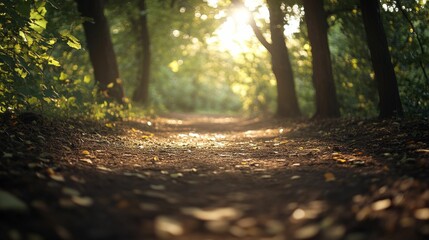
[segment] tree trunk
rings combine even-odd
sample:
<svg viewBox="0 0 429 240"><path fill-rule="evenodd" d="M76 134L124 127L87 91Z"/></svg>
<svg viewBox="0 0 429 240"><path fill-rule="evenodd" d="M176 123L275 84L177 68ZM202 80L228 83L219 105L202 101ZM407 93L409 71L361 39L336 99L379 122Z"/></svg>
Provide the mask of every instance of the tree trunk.
<svg viewBox="0 0 429 240"><path fill-rule="evenodd" d="M280 7L282 2L278 0L267 0L267 2L270 14L270 21L271 43L268 42L257 25L253 17L250 17L250 24L256 37L266 49L267 49L271 56L272 66L272 70L275 76L277 84L277 106L276 115L283 117L297 117L301 116L301 112L298 103L295 87L293 72L287 47L285 43L284 30L284 15ZM234 0L231 2L238 7L245 8L241 0Z"/></svg>
<svg viewBox="0 0 429 240"><path fill-rule="evenodd" d="M148 28L147 15L147 9L145 0L139 0L140 20L139 18L140 26L140 40L142 48L142 65L140 78L138 87L134 90L133 99L134 101L143 103L147 103L148 99L148 95L149 91L148 92L150 77L151 56L150 45L150 37Z"/></svg>
<svg viewBox="0 0 429 240"><path fill-rule="evenodd" d="M340 116L339 105L337 99L335 85L333 78L332 67L330 55L330 51L328 41L326 15L323 4L323 0L303 0L305 14L305 18L307 25L309 41L310 41L312 54L312 61L313 75L312 77L315 90L316 112L313 118L327 118L338 117Z"/></svg>
<svg viewBox="0 0 429 240"><path fill-rule="evenodd" d="M403 111L398 89L396 77L392 63L386 36L380 14L380 5L379 0L361 0L361 10L366 33L368 46L370 51L372 63L376 79L379 96L379 106L380 112L379 116L382 118L388 117L399 116L403 116Z"/></svg>
<svg viewBox="0 0 429 240"><path fill-rule="evenodd" d="M272 69L277 81L277 115L284 117L299 117L301 114L298 103L295 87L293 72L287 47L285 43L284 30L284 15L280 8L280 1L276 0L267 0L270 14L270 19L271 45L268 50L271 54L272 60Z"/></svg>
<svg viewBox="0 0 429 240"><path fill-rule="evenodd" d="M111 40L108 24L103 11L104 7L103 0L76 0L79 11L83 17L91 18L93 20L83 22L87 46L94 71L95 80L99 85L100 91L108 97L115 99L118 103L123 103L124 93L122 84L119 78L119 73L116 58Z"/></svg>

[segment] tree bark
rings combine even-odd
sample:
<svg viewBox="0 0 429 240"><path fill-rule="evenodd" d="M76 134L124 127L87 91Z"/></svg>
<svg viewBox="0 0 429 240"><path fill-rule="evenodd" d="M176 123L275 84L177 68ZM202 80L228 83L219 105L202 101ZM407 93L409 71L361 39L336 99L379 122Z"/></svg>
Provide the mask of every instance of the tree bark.
<svg viewBox="0 0 429 240"><path fill-rule="evenodd" d="M99 85L100 91L108 97L113 99L120 103L123 103L124 93L121 81L119 77L119 73L116 58L111 40L108 23L105 17L103 0L76 0L79 11L83 17L91 18L92 20L83 23L87 46L90 58L94 71L95 80Z"/></svg>
<svg viewBox="0 0 429 240"><path fill-rule="evenodd" d="M313 118L331 118L340 116L339 105L337 99L335 85L333 78L331 58L330 57L330 51L328 41L326 13L323 4L323 0L303 0L305 15L312 55L313 83L315 90L316 112Z"/></svg>
<svg viewBox="0 0 429 240"><path fill-rule="evenodd" d="M147 16L147 8L145 0L140 0L139 3L140 16L139 20L140 24L140 39L142 50L141 48L142 53L141 54L142 58L141 73L138 86L135 90L133 96L133 100L136 102L147 103L148 100L150 75L151 60L150 39Z"/></svg>
<svg viewBox="0 0 429 240"><path fill-rule="evenodd" d="M267 2L270 14L270 21L271 43L266 40L261 31L256 24L255 20L251 16L250 23L255 35L262 45L267 49L271 56L272 70L275 76L277 85L277 106L276 115L283 117L288 117L292 118L301 116L301 112L298 103L294 80L293 72L287 47L285 42L284 31L284 15L280 7L282 2L278 0L267 0ZM244 5L241 0L233 0L232 3L238 7L244 8Z"/></svg>
<svg viewBox="0 0 429 240"><path fill-rule="evenodd" d="M367 41L371 56L371 59L376 79L379 96L379 111L380 109L379 117L383 118L403 115L403 111L398 89L396 77L389 50L386 36L380 14L380 5L379 0L361 0L360 2L364 26L367 38Z"/></svg>
<svg viewBox="0 0 429 240"><path fill-rule="evenodd" d="M288 49L285 42L284 31L284 15L280 7L280 1L276 0L267 0L270 16L271 48L267 50L270 51L272 59L272 69L277 81L277 91L278 95L277 100L277 115L284 117L297 117L301 115L298 103L295 87L293 72L289 56Z"/></svg>

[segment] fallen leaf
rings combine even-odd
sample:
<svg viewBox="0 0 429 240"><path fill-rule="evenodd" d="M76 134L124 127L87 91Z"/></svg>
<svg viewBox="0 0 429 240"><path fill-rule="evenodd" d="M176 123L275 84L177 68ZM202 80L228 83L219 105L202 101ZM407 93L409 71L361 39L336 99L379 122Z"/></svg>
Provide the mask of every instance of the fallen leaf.
<svg viewBox="0 0 429 240"><path fill-rule="evenodd" d="M256 226L258 222L257 221L256 219L251 217L247 217L247 218L240 219L236 224L241 227L244 228L248 228Z"/></svg>
<svg viewBox="0 0 429 240"><path fill-rule="evenodd" d="M124 171L124 176L132 176L137 177L142 179L146 179L147 177L139 173L125 172Z"/></svg>
<svg viewBox="0 0 429 240"><path fill-rule="evenodd" d="M66 151L71 152L72 150L70 147L66 146L62 146Z"/></svg>
<svg viewBox="0 0 429 240"><path fill-rule="evenodd" d="M80 206L87 207L92 205L93 203L93 202L92 198L88 197L78 196L72 196L71 201L76 204Z"/></svg>
<svg viewBox="0 0 429 240"><path fill-rule="evenodd" d="M113 171L112 170L106 167L102 166L97 166L97 169L109 172Z"/></svg>
<svg viewBox="0 0 429 240"><path fill-rule="evenodd" d="M325 181L328 182L335 181L336 179L335 175L333 173L329 172L328 172L324 174Z"/></svg>
<svg viewBox="0 0 429 240"><path fill-rule="evenodd" d="M13 154L12 153L4 152L3 153L3 158L12 158L13 156Z"/></svg>
<svg viewBox="0 0 429 240"><path fill-rule="evenodd" d="M294 237L297 239L309 239L314 237L319 233L320 229L319 225L314 224L312 225L308 225L300 228L295 231Z"/></svg>
<svg viewBox="0 0 429 240"><path fill-rule="evenodd" d="M218 233L218 234L227 232L228 231L230 227L230 223L227 221L207 221L205 225L206 229L213 233Z"/></svg>
<svg viewBox="0 0 429 240"><path fill-rule="evenodd" d="M331 240L338 239L342 239L346 232L346 228L342 225L336 225L334 226L328 227L324 232L324 236L328 239L333 239Z"/></svg>
<svg viewBox="0 0 429 240"><path fill-rule="evenodd" d="M166 216L158 216L155 220L154 224L155 230L155 234L160 238L165 239L184 234L184 228L181 223L181 222L174 218Z"/></svg>
<svg viewBox="0 0 429 240"><path fill-rule="evenodd" d="M429 149L417 149L416 152L420 153L429 154Z"/></svg>
<svg viewBox="0 0 429 240"><path fill-rule="evenodd" d="M187 207L189 208L182 208L181 210L184 214L192 216L200 220L209 221L228 220L232 220L237 219L242 216L242 212L239 210L235 208L229 207L206 210L199 208L191 207Z"/></svg>
<svg viewBox="0 0 429 240"><path fill-rule="evenodd" d="M415 209L414 215L416 219L423 220L429 220L429 208L421 208L416 210Z"/></svg>
<svg viewBox="0 0 429 240"><path fill-rule="evenodd" d="M242 238L246 236L247 235L246 230L238 226L235 226L235 225L231 227L230 226L229 233L238 238Z"/></svg>
<svg viewBox="0 0 429 240"><path fill-rule="evenodd" d="M0 191L0 211L13 211L24 212L28 210L28 208L26 204L21 200L12 194L8 192L1 190Z"/></svg>
<svg viewBox="0 0 429 240"><path fill-rule="evenodd" d="M87 158L83 158L79 160L90 164L94 163L91 161L93 160L91 160Z"/></svg>
<svg viewBox="0 0 429 240"><path fill-rule="evenodd" d="M303 209L299 208L298 208L292 213L292 217L297 220L300 220L305 218L306 214L306 213Z"/></svg>
<svg viewBox="0 0 429 240"><path fill-rule="evenodd" d="M57 173L55 174L50 175L50 178L56 181L60 182L64 182L65 180L64 176L61 175Z"/></svg>
<svg viewBox="0 0 429 240"><path fill-rule="evenodd" d="M335 159L337 162L344 163L348 161L342 158L336 158Z"/></svg>
<svg viewBox="0 0 429 240"><path fill-rule="evenodd" d="M389 208L391 205L391 200L389 199L382 199L384 200L380 200L375 202L371 205L372 210L377 211L383 210Z"/></svg>
<svg viewBox="0 0 429 240"><path fill-rule="evenodd" d="M63 189L62 187L62 192L67 195L72 196L79 196L80 194L81 193L77 190L72 188L64 187Z"/></svg>
<svg viewBox="0 0 429 240"><path fill-rule="evenodd" d="M283 223L277 220L270 220L265 224L266 226L266 231L270 234L276 235L283 232L285 227Z"/></svg>
<svg viewBox="0 0 429 240"><path fill-rule="evenodd" d="M150 185L150 188L154 190L159 190L160 191L165 190L165 186L163 185Z"/></svg>
<svg viewBox="0 0 429 240"><path fill-rule="evenodd" d="M232 157L232 155L230 154L219 154L220 157Z"/></svg>
<svg viewBox="0 0 429 240"><path fill-rule="evenodd" d="M72 175L71 177L70 175L70 179L75 182L79 183L83 183L81 184L85 183L85 180L82 178Z"/></svg>
<svg viewBox="0 0 429 240"><path fill-rule="evenodd" d="M176 178L183 177L183 174L181 173L174 173L169 175L171 176L169 177Z"/></svg>
<svg viewBox="0 0 429 240"><path fill-rule="evenodd" d="M36 168L41 167L43 166L39 163L30 163L26 165L30 168Z"/></svg>
<svg viewBox="0 0 429 240"><path fill-rule="evenodd" d="M84 155L90 155L90 152L87 150L83 150L80 152Z"/></svg>

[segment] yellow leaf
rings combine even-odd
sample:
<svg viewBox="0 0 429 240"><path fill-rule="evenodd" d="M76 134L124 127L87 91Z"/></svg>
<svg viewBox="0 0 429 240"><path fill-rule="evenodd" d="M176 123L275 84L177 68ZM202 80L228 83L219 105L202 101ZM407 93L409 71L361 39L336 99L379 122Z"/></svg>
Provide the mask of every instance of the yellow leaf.
<svg viewBox="0 0 429 240"><path fill-rule="evenodd" d="M340 158L336 158L335 160L341 163L343 163L347 162L347 160Z"/></svg>
<svg viewBox="0 0 429 240"><path fill-rule="evenodd" d="M59 62L53 58L52 57L48 59L48 64L50 65L57 66L57 67L61 66Z"/></svg>
<svg viewBox="0 0 429 240"><path fill-rule="evenodd" d="M335 181L336 179L334 174L330 172L328 172L324 174L324 177L326 182Z"/></svg>
<svg viewBox="0 0 429 240"><path fill-rule="evenodd" d="M67 41L67 45L70 46L70 47L78 50L81 49L81 44L79 42L69 41L71 40Z"/></svg>
<svg viewBox="0 0 429 240"><path fill-rule="evenodd" d="M84 155L90 155L90 152L87 150L83 150L82 153Z"/></svg>
<svg viewBox="0 0 429 240"><path fill-rule="evenodd" d="M60 74L59 80L65 80L69 77L68 76L66 73L62 72Z"/></svg>
<svg viewBox="0 0 429 240"><path fill-rule="evenodd" d="M85 84L86 82L87 84L91 82L91 77L89 75L85 75L83 80Z"/></svg>
<svg viewBox="0 0 429 240"><path fill-rule="evenodd" d="M111 84L110 82L107 86L107 88L113 88L114 84L113 81Z"/></svg>

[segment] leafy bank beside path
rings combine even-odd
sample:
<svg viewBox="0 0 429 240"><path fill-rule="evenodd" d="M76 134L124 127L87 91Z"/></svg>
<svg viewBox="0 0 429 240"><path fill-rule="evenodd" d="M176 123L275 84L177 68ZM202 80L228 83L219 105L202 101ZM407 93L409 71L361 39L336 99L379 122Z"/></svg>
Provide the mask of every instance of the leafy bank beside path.
<svg viewBox="0 0 429 240"><path fill-rule="evenodd" d="M387 120L383 121L333 120L318 122L289 122L273 119L246 119L234 117L174 114L150 120L138 119L104 125L80 121L51 121L38 117L29 121L15 118L1 124L0 131L1 149L0 170L0 239L345 239L349 240L372 239L429 239L429 130L428 119Z"/></svg>

